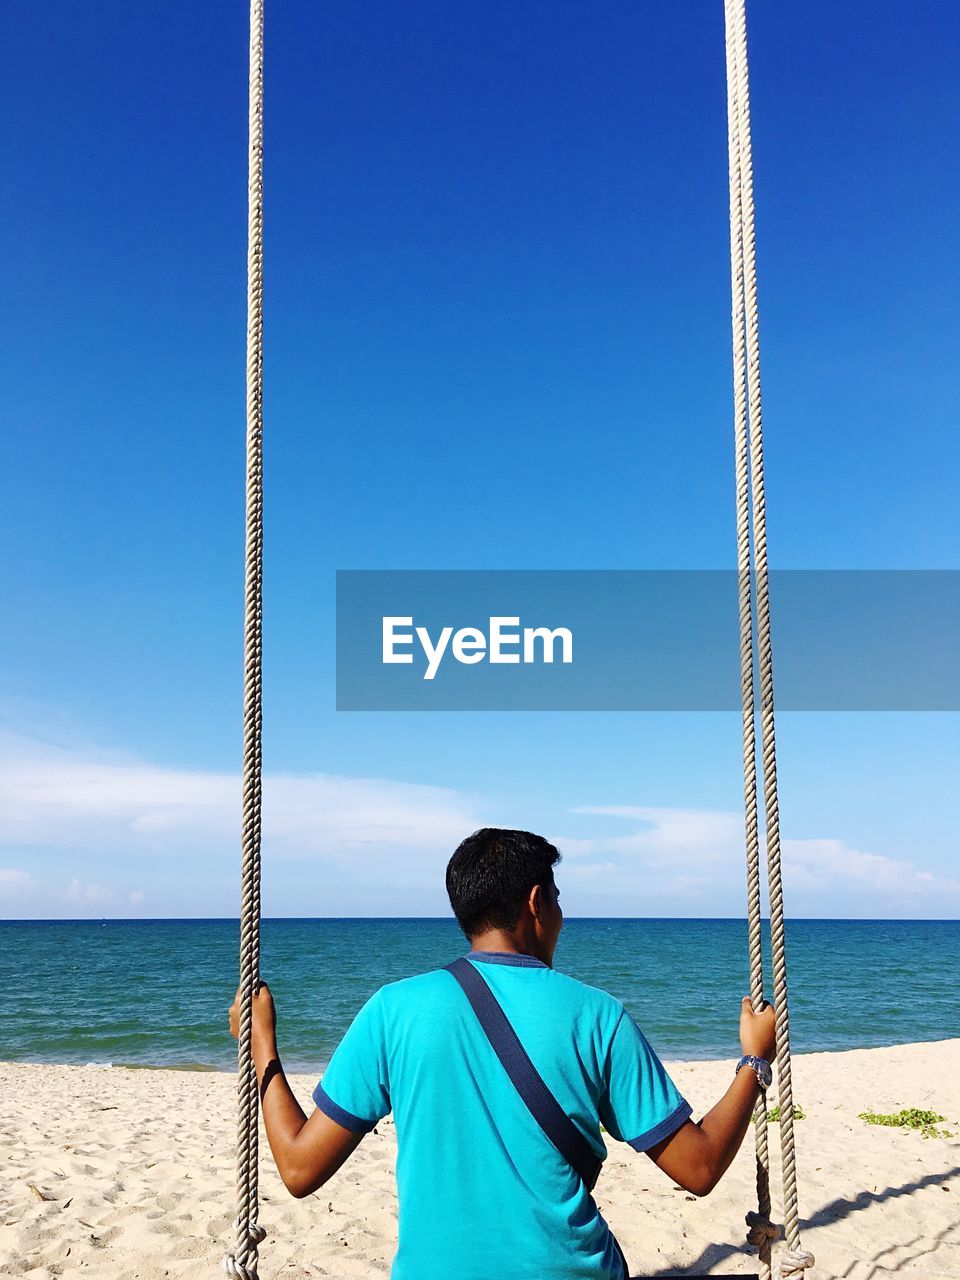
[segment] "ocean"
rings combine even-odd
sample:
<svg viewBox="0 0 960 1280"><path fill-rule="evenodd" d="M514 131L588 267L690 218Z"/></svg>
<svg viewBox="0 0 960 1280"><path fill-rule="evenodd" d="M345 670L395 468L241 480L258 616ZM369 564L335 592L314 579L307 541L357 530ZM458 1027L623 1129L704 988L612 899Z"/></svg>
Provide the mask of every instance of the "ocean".
<svg viewBox="0 0 960 1280"><path fill-rule="evenodd" d="M225 1070L235 1067L235 1043L227 1032L227 1011L236 985L238 926L235 920L0 922L0 1059L38 1062L115 1064ZM960 1037L960 921L791 921L787 927L792 1045L797 1053ZM555 958L556 967L623 1000L663 1058L736 1058L739 1002L748 985L744 920L568 919ZM319 1074L359 1006L381 985L447 963L467 948L454 921L443 919L270 919L263 923L263 973L276 997L280 1049L287 1070Z"/></svg>

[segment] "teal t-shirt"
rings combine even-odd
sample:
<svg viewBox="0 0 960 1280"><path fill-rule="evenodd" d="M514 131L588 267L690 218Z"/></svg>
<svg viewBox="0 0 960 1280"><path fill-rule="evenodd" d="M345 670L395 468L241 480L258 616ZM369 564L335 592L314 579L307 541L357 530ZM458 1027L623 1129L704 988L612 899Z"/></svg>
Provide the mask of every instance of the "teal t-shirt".
<svg viewBox="0 0 960 1280"><path fill-rule="evenodd" d="M399 1242L391 1277L400 1280L619 1280L625 1274L609 1229L578 1176L541 1130L500 1063L463 991L450 973L439 970L384 986L363 1006L338 1047L313 1097L318 1107L340 1125L364 1133L393 1110L398 1143ZM616 998L555 971L530 955L475 951L468 957L477 965L545 1083L602 1160L607 1153L600 1127L641 1152L663 1140L689 1119L691 1111L632 1017Z"/></svg>

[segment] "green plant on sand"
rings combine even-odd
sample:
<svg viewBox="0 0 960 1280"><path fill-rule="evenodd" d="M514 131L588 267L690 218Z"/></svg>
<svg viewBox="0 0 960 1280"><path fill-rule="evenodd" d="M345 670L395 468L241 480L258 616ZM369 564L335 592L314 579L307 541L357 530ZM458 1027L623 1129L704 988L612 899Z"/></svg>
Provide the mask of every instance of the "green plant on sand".
<svg viewBox="0 0 960 1280"><path fill-rule="evenodd" d="M946 1130L941 1130L936 1127L945 1117L933 1111L916 1108L905 1108L897 1113L885 1114L868 1111L859 1114L859 1118L868 1124L905 1129L919 1130L924 1138L939 1137L953 1137L952 1133Z"/></svg>
<svg viewBox="0 0 960 1280"><path fill-rule="evenodd" d="M767 1113L767 1117L768 1123L778 1122L781 1117L781 1108L779 1104L768 1108ZM793 1117L797 1120L802 1120L807 1118L802 1106L798 1104L794 1104L793 1109Z"/></svg>

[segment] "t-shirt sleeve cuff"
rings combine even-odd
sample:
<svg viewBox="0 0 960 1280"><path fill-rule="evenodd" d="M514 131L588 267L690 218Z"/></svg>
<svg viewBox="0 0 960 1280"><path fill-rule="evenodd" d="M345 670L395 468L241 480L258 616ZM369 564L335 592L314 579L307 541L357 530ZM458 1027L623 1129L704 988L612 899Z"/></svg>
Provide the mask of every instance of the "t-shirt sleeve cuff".
<svg viewBox="0 0 960 1280"><path fill-rule="evenodd" d="M637 1151L644 1152L673 1134L688 1121L692 1114L692 1106L685 1100L681 1100L680 1104L665 1118L652 1128L634 1139L628 1140L628 1145Z"/></svg>
<svg viewBox="0 0 960 1280"><path fill-rule="evenodd" d="M322 1083L318 1083L313 1093L313 1099L317 1107L336 1123L352 1132L364 1134L373 1130L376 1121L368 1121L361 1118L341 1107L331 1099L322 1087Z"/></svg>

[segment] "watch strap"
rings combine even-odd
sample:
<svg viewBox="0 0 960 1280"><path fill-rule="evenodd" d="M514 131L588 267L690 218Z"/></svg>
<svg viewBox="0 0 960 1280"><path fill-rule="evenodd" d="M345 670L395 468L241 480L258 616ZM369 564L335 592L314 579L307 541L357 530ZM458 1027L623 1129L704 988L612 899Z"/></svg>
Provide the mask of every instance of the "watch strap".
<svg viewBox="0 0 960 1280"><path fill-rule="evenodd" d="M760 1088L765 1091L772 1082L772 1066L766 1059L750 1055L745 1055L739 1060L734 1074L738 1074L741 1068L748 1066L753 1070Z"/></svg>

